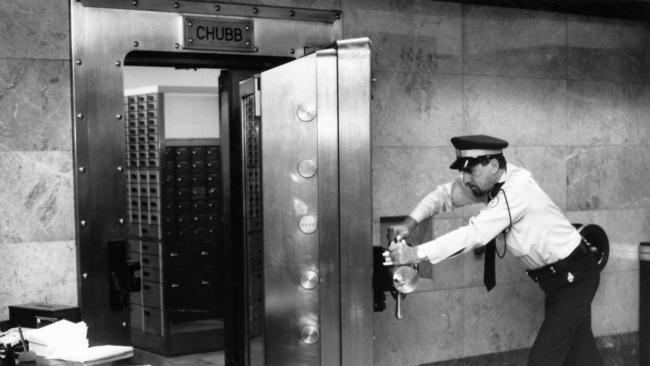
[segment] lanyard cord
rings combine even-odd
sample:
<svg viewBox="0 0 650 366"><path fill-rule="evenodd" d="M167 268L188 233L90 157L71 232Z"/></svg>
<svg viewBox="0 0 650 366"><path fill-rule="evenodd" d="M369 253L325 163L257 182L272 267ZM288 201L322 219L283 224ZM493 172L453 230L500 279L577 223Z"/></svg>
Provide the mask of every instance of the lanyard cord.
<svg viewBox="0 0 650 366"><path fill-rule="evenodd" d="M504 242L504 249L502 254L501 254L496 246L495 244L495 247L497 256L501 259L506 255L507 249L506 234L510 232L512 228L512 219L508 200L505 192L501 187L500 190L503 194L507 207L509 218L509 226L505 229L502 231Z"/></svg>

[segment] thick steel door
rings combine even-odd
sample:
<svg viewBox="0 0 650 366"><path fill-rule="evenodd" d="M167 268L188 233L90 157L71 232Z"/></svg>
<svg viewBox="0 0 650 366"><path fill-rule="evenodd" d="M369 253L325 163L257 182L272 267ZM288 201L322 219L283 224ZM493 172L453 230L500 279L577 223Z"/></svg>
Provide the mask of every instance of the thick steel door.
<svg viewBox="0 0 650 366"><path fill-rule="evenodd" d="M369 106L370 98L370 52L367 38L338 42L335 47L323 50L265 72L240 84L242 114L245 239L247 258L247 323L248 365L372 365L372 283L371 207Z"/></svg>

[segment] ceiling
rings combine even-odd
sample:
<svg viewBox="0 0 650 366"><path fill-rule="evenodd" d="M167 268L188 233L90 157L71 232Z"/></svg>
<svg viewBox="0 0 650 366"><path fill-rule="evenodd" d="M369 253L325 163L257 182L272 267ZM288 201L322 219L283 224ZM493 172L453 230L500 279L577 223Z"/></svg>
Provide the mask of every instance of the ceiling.
<svg viewBox="0 0 650 366"><path fill-rule="evenodd" d="M650 22L650 0L444 0L448 2L493 6L516 8L554 12L613 18L640 20Z"/></svg>

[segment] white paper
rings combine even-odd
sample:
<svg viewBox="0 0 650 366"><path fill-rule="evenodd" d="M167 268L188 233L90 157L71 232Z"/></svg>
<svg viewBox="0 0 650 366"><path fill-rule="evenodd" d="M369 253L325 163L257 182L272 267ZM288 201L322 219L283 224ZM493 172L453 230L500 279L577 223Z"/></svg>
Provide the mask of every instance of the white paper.
<svg viewBox="0 0 650 366"><path fill-rule="evenodd" d="M104 346L95 346L82 349L75 349L61 350L52 353L47 357L50 359L57 359L75 362L86 363L90 363L94 361L101 361L106 362L112 360L127 358L133 356L133 346L128 346L102 345Z"/></svg>

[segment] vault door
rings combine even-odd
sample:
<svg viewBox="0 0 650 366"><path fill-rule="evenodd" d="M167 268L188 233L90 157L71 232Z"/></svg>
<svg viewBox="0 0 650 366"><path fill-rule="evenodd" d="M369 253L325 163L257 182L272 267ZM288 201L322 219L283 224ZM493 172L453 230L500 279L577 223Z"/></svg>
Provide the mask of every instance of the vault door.
<svg viewBox="0 0 650 366"><path fill-rule="evenodd" d="M371 240L369 113L369 86L370 80L369 43L367 39L337 42L335 47L323 50L265 72L240 84L242 112L244 203L247 263L247 337L249 365L372 365Z"/></svg>

